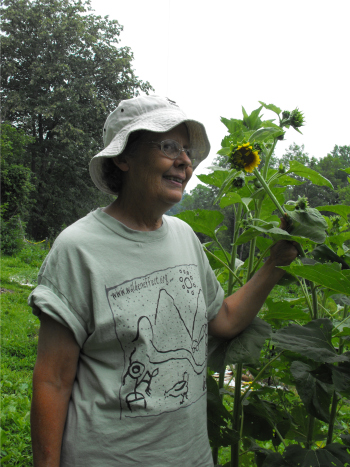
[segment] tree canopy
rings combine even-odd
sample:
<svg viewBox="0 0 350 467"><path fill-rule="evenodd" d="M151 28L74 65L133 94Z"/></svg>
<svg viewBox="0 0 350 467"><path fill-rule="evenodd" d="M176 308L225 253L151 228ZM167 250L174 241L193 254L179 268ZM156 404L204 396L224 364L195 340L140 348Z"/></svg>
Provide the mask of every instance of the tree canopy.
<svg viewBox="0 0 350 467"><path fill-rule="evenodd" d="M4 0L2 10L3 20L2 55L3 67L1 80L2 84L3 119L33 138L33 142L20 157L20 163L29 168L35 175L35 205L30 214L28 222L29 231L33 238L38 239L57 234L62 225L71 223L94 207L100 196L95 190L88 174L88 162L102 147L102 128L107 115L124 99L129 98L152 89L149 83L139 80L132 67L133 54L129 47L117 47L122 27L116 20L94 15L88 1L74 0Z"/></svg>

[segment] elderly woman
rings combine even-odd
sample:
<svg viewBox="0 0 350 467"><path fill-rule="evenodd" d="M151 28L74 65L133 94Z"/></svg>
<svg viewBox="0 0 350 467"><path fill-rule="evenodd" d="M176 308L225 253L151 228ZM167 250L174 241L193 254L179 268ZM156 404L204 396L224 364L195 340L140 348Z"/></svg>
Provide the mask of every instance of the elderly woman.
<svg viewBox="0 0 350 467"><path fill-rule="evenodd" d="M104 129L105 149L93 158L90 165L91 176L98 189L118 196L108 207L96 210L69 227L58 237L40 271L38 285L30 297L30 304L41 322L37 360L35 367L31 420L34 461L36 467L46 466L123 467L140 465L156 467L177 466L213 466L206 426L206 367L208 334L230 338L238 334L252 321L272 288L284 272L276 266L289 264L296 257L296 249L289 242L281 242L275 246L265 264L245 286L226 299L197 238L189 226L178 219L164 215L181 197L195 167L208 155L210 146L203 124L188 118L174 102L158 96L145 96L123 101L107 119Z"/></svg>

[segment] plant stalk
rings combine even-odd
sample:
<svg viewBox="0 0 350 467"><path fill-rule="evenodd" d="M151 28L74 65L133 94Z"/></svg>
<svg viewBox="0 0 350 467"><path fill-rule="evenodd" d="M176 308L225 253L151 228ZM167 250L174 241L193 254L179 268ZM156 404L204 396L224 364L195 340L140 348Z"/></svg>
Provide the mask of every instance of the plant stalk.
<svg viewBox="0 0 350 467"><path fill-rule="evenodd" d="M223 388L224 386L225 368L223 371L219 373L219 380L218 384L219 390ZM214 447L212 453L214 465L218 464L219 447ZM223 399L223 394L220 394L220 398L222 402Z"/></svg>
<svg viewBox="0 0 350 467"><path fill-rule="evenodd" d="M306 449L311 449L312 444L313 440L313 435L314 427L315 417L309 414L308 421L308 428L306 444Z"/></svg>
<svg viewBox="0 0 350 467"><path fill-rule="evenodd" d="M242 409L241 402L241 385L243 366L240 362L239 364L236 364L235 388L234 395L233 420L232 424L234 432L241 433L241 413ZM239 467L239 458L240 444L240 440L233 442L231 448L231 467Z"/></svg>

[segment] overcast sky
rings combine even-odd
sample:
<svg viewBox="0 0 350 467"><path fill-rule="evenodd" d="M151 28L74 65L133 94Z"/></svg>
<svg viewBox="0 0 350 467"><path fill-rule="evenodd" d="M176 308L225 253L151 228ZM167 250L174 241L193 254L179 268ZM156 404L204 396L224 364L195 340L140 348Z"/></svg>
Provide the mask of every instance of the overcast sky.
<svg viewBox="0 0 350 467"><path fill-rule="evenodd" d="M130 47L134 54L133 68L140 79L150 82L156 93L176 101L190 117L200 120L206 127L212 149L209 158L198 167L195 173L204 173L206 166L210 165L227 131L219 118L242 118L241 105L249 113L259 106L258 100L276 105L285 110L292 110L297 107L304 112L306 121L302 136L292 129L287 132L286 140L277 145L276 153L280 156L291 143L304 144L307 153L318 158L325 157L336 145L350 145L350 113L349 73L350 63L349 32L350 0L239 0L203 0L92 0L91 4L96 14L116 19L124 27L119 45ZM194 176L186 190L191 190L198 182ZM275 114L264 110L264 118L272 118Z"/></svg>

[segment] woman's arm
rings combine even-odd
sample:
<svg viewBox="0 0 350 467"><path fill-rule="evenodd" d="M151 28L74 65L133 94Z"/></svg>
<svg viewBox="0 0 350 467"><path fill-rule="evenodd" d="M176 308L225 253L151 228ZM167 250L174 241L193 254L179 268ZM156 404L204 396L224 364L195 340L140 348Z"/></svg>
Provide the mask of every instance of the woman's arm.
<svg viewBox="0 0 350 467"><path fill-rule="evenodd" d="M62 438L70 396L75 378L80 349L71 331L42 312L39 336L37 357L33 377L33 394L31 412L31 431L34 463L34 467L59 467Z"/></svg>
<svg viewBox="0 0 350 467"><path fill-rule="evenodd" d="M272 247L270 256L264 264L245 285L233 294L225 299L222 306L214 319L209 322L209 334L219 337L232 338L240 333L248 326L257 314L273 287L284 274L284 270L278 268L278 266L284 266L288 265L294 260L297 255L297 250L291 242L282 240Z"/></svg>

